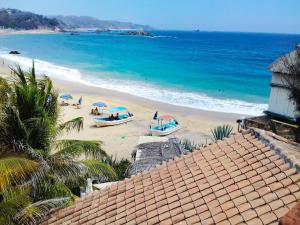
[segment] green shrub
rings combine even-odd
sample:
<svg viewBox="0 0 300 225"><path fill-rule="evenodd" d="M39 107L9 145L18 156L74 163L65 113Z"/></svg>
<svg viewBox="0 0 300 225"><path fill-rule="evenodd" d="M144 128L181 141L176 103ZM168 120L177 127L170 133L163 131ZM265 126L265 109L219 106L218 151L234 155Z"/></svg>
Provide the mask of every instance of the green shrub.
<svg viewBox="0 0 300 225"><path fill-rule="evenodd" d="M223 140L224 138L228 137L232 134L233 128L232 126L227 124L228 125L218 126L212 130L211 131L213 136L213 140L215 141L219 140Z"/></svg>

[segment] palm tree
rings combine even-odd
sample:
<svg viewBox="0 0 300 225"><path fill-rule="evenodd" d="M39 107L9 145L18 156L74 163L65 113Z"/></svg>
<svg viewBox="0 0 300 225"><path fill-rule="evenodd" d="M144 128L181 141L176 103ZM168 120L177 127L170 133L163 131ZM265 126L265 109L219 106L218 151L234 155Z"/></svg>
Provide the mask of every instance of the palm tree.
<svg viewBox="0 0 300 225"><path fill-rule="evenodd" d="M102 141L57 140L64 133L74 130L80 131L83 127L83 118L79 117L63 123L59 121L58 93L53 88L51 80L45 76L40 80L36 79L34 63L30 72L24 72L19 65L12 69L14 76L12 80L0 79L0 224L33 224L54 208L65 206L74 200L79 192L79 185L85 185L86 177L94 177L101 181L117 180L117 175L113 168L103 161L108 157L102 147ZM78 157L84 155L86 160L79 162Z"/></svg>

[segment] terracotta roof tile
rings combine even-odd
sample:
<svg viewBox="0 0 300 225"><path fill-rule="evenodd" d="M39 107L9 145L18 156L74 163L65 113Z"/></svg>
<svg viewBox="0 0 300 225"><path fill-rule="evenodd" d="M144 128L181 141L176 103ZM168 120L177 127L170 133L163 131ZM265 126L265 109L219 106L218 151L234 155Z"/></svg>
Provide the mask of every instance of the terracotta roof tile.
<svg viewBox="0 0 300 225"><path fill-rule="evenodd" d="M74 206L54 212L41 224L157 224L258 224L270 224L276 222L292 208L300 199L300 175L290 162L285 162L281 151L275 149L274 145L268 145L269 142L255 133L249 131L207 146L198 151L188 154L136 175L132 178L121 181L110 187L94 193L87 197L76 201Z"/></svg>

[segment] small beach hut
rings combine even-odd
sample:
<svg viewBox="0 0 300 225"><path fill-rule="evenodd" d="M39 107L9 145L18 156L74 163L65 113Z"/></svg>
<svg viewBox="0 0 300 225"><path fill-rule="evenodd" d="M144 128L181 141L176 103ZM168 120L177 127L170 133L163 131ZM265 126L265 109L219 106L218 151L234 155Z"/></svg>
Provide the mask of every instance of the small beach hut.
<svg viewBox="0 0 300 225"><path fill-rule="evenodd" d="M300 45L297 45L296 50L293 51L276 60L276 61L271 64L269 68L272 73L272 78L270 86L271 86L271 91L269 101L269 108L265 113L274 117L295 121L300 118L300 114L296 111L296 107L293 101L289 99L290 92L289 88L286 84L285 80L285 76L295 76L292 74L290 74L289 70L286 65L285 61L289 60L289 63L296 63L296 51L300 51ZM296 77L296 79L300 79L300 77Z"/></svg>

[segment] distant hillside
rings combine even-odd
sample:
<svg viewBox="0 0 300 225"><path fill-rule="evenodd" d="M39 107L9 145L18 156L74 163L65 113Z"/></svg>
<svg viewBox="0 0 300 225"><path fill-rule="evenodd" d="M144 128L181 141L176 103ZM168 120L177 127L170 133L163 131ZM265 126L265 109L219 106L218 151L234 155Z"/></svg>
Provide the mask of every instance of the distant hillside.
<svg viewBox="0 0 300 225"><path fill-rule="evenodd" d="M135 24L128 22L110 21L104 20L100 20L92 17L84 16L53 16L55 17L50 17L56 19L61 22L62 22L62 26L63 26L67 29L90 28L90 29L94 28L99 29L142 29L147 30L152 29L150 26Z"/></svg>
<svg viewBox="0 0 300 225"><path fill-rule="evenodd" d="M13 9L0 9L0 27L16 29L23 29L27 30L36 29L57 29L64 24L58 21L58 20L54 18L50 18L40 15L35 14L30 12L24 12L19 10Z"/></svg>
<svg viewBox="0 0 300 225"><path fill-rule="evenodd" d="M134 24L129 22L110 21L100 20L92 17L84 16L57 16L47 17L42 15L38 15L30 12L26 12L15 9L0 9L0 28L25 29L25 30L42 29L60 30L83 29L142 29L147 30L151 29L151 27L143 25Z"/></svg>

